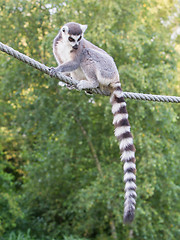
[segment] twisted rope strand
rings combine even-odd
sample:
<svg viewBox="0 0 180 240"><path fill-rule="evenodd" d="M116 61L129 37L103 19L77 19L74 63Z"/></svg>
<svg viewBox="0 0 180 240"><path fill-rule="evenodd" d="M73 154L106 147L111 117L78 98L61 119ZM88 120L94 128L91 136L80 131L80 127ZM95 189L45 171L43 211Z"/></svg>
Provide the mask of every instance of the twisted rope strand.
<svg viewBox="0 0 180 240"><path fill-rule="evenodd" d="M6 45L1 42L0 43L0 50L29 65L47 74L52 77L54 77L67 84L73 86L73 88L77 89L77 85L78 81L77 80L64 75L60 73L56 74L52 74L50 70L50 68L39 62L31 58L26 55L21 53ZM155 101L161 102L165 102L180 103L180 97L172 96L155 95L149 94L138 93L128 92L123 92L125 98L126 98L138 100ZM90 92L94 93L108 96L110 93L106 91L101 90L99 88L95 89L91 89Z"/></svg>
<svg viewBox="0 0 180 240"><path fill-rule="evenodd" d="M123 92L124 96L125 97L131 99L139 100L154 101L161 102L165 102L180 103L180 97L174 96L157 95L147 94L139 93L127 92Z"/></svg>

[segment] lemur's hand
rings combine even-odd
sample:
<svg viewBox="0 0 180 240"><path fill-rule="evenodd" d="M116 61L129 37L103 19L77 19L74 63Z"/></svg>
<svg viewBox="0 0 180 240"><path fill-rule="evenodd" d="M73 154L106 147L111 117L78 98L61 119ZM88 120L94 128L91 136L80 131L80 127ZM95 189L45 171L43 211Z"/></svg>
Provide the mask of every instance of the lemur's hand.
<svg viewBox="0 0 180 240"><path fill-rule="evenodd" d="M58 72L57 68L51 67L49 69L51 75L56 75L59 71Z"/></svg>

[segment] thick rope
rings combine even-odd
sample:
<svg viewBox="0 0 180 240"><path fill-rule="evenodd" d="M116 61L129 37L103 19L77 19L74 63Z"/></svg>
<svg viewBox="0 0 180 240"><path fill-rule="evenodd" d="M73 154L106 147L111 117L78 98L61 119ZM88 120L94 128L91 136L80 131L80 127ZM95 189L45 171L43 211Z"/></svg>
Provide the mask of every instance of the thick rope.
<svg viewBox="0 0 180 240"><path fill-rule="evenodd" d="M77 85L78 81L77 80L64 75L60 73L56 74L52 74L49 67L46 66L31 58L26 55L21 53L6 45L1 42L0 43L0 50L27 64L47 74L52 77L54 77L67 84L66 87L77 89ZM125 98L128 98L138 100L143 100L152 101L165 102L180 103L180 97L172 96L155 95L139 93L127 92L123 92ZM91 89L90 92L108 96L111 94L107 91L103 91L98 88L96 89Z"/></svg>

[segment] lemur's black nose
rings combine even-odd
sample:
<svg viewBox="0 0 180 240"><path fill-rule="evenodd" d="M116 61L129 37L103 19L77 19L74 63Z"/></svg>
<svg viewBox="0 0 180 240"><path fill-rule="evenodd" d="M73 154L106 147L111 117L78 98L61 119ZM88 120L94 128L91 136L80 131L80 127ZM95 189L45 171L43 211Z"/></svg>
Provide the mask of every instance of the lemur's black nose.
<svg viewBox="0 0 180 240"><path fill-rule="evenodd" d="M73 47L73 49L78 49L78 45L76 43Z"/></svg>

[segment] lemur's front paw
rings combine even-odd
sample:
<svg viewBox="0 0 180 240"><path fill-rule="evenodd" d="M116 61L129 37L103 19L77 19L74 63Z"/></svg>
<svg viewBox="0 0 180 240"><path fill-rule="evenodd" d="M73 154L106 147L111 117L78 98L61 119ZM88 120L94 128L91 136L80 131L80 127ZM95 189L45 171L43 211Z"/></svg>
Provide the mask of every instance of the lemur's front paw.
<svg viewBox="0 0 180 240"><path fill-rule="evenodd" d="M57 69L53 67L51 67L49 68L50 74L55 75L57 74Z"/></svg>

